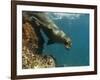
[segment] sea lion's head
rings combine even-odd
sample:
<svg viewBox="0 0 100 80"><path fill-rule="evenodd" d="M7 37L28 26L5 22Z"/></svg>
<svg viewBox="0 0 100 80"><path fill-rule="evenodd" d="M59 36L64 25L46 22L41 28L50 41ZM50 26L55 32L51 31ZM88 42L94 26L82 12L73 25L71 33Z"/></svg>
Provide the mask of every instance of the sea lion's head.
<svg viewBox="0 0 100 80"><path fill-rule="evenodd" d="M69 49L72 47L72 42L70 38L69 37L65 39L65 43L64 43L66 48Z"/></svg>

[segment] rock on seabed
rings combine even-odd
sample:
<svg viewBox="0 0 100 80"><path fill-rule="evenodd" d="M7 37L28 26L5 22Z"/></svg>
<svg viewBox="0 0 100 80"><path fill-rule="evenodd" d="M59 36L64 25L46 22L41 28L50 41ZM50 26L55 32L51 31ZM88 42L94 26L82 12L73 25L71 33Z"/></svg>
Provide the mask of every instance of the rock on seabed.
<svg viewBox="0 0 100 80"><path fill-rule="evenodd" d="M39 68L46 68L55 67L55 62L53 58L54 57L52 57L48 55L43 55L43 51L42 53L43 48L43 44L44 42L41 34L39 29L34 22L31 22L28 17L29 16L24 16L23 19L22 34L22 67L23 69L27 69L34 68L32 69Z"/></svg>

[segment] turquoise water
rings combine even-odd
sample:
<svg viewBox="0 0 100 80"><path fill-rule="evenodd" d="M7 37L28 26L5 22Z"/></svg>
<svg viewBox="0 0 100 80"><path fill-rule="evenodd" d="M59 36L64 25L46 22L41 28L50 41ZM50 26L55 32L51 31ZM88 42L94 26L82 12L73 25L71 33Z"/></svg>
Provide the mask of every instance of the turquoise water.
<svg viewBox="0 0 100 80"><path fill-rule="evenodd" d="M59 44L55 43L56 44L48 45L48 47L45 43L44 52L46 54L51 55L55 58L57 66L57 67L72 66L88 66L89 64L89 14L77 13L78 14L74 13L49 13L51 12L47 13L51 19L55 22L55 24L67 34L71 37L72 41L72 48L70 50L66 50L63 44Z"/></svg>

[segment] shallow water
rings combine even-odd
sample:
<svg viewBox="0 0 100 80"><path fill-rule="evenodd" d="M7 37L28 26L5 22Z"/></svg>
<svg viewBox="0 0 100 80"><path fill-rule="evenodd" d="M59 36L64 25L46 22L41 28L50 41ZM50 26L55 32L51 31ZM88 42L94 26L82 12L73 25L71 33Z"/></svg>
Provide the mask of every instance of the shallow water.
<svg viewBox="0 0 100 80"><path fill-rule="evenodd" d="M70 50L66 50L66 49L63 44L59 44L55 43L56 44L48 45L48 47L45 43L44 52L46 54L51 55L55 58L56 62L57 66L56 64L57 67L72 66L85 66L89 65L89 14L85 14L79 13L81 14L77 13L79 14L72 13L74 14L68 13L57 13L59 14L52 13L48 13L49 17L55 22L55 24L67 34L71 37L72 41L72 48ZM46 36L45 39L47 40ZM61 14L63 15L60 15Z"/></svg>

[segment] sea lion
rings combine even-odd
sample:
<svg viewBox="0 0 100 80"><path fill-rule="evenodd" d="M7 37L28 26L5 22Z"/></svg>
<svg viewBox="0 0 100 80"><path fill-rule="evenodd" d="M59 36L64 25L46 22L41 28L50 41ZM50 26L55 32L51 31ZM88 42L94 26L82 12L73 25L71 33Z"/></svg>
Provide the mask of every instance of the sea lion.
<svg viewBox="0 0 100 80"><path fill-rule="evenodd" d="M32 21L35 21L37 25L41 28L48 38L49 39L47 45L49 45L55 43L61 43L65 45L65 47L69 49L70 47L71 49L72 43L72 42L69 36L68 36L60 29L59 28L54 22L55 21L51 20L47 14L43 12L33 12L28 15L31 15L31 17L30 17Z"/></svg>

